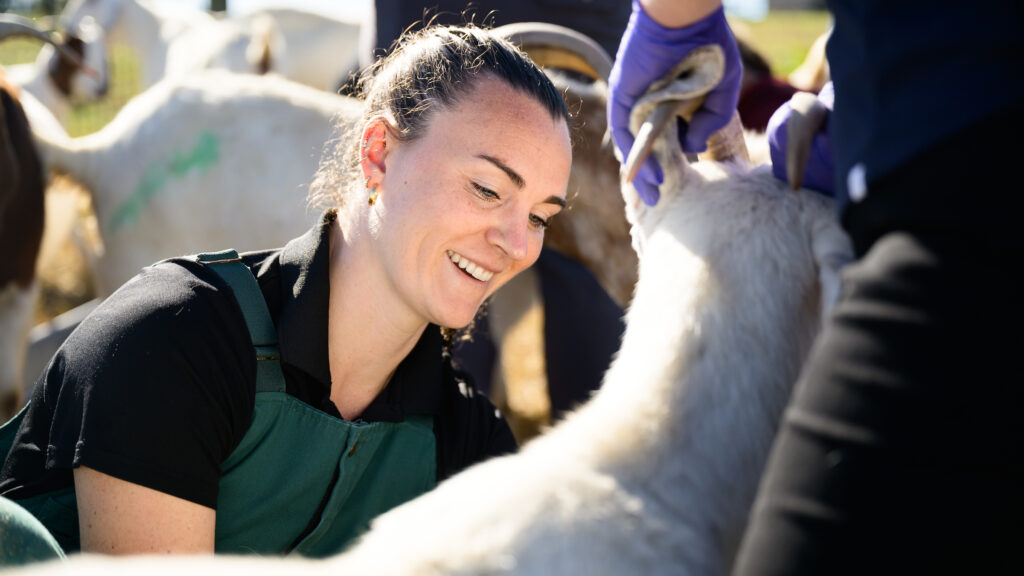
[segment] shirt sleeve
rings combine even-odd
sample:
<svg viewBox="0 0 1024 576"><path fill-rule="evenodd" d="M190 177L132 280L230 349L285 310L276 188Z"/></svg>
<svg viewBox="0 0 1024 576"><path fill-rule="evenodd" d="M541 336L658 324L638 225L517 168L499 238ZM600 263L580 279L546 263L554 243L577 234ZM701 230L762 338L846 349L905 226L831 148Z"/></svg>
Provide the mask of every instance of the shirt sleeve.
<svg viewBox="0 0 1024 576"><path fill-rule="evenodd" d="M216 275L197 264L163 263L144 270L98 306L61 347L43 378L52 412L45 458L47 470L83 466L215 509L221 465L244 435L252 417L254 402L255 358L241 312L228 289Z"/></svg>

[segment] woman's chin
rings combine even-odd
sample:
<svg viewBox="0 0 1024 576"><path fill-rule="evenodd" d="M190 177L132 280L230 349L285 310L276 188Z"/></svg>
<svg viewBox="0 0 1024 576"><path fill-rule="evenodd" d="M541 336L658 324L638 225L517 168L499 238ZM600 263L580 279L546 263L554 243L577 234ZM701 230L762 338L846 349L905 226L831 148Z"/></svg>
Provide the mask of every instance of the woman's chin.
<svg viewBox="0 0 1024 576"><path fill-rule="evenodd" d="M470 325L476 316L480 306L476 306L471 309L467 308L456 310L453 309L446 311L435 319L434 323L440 326L457 330L462 329Z"/></svg>

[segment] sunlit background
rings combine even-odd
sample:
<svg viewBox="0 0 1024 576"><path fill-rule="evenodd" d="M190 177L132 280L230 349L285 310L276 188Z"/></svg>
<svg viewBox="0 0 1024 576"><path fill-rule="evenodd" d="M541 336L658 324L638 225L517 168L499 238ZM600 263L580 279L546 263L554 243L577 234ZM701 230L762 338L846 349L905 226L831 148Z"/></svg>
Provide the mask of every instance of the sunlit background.
<svg viewBox="0 0 1024 576"><path fill-rule="evenodd" d="M760 52L771 66L773 75L783 79L804 62L811 44L828 28L829 17L822 0L770 0L726 0L725 5L734 29ZM102 101L74 105L64 124L69 136L82 136L95 132L107 124L128 100L139 93L139 61L130 47L113 45L110 57L111 88ZM94 294L87 280L83 281L84 265L75 254L57 256L47 243L40 264L43 289L36 316L40 324L92 298ZM360 21L368 15L372 0L147 0L154 5L167 4L206 10L218 6L226 6L226 16L242 15L263 7L283 6L308 10L351 21ZM64 8L67 0L0 0L0 12L10 12L32 17L45 26L57 27L54 17ZM0 44L0 66L34 62L42 43L36 39L12 39ZM48 223L57 224L62 209L67 212L68 202L58 205L59 195L52 194L48 201ZM67 215L76 218L90 211L88 195L83 193L77 196L77 214Z"/></svg>

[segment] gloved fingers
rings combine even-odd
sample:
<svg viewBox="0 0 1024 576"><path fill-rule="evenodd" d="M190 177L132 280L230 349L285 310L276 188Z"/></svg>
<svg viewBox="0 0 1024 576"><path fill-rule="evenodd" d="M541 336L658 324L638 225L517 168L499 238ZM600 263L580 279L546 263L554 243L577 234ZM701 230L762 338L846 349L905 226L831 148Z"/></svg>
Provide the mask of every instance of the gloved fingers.
<svg viewBox="0 0 1024 576"><path fill-rule="evenodd" d="M648 168L648 164L645 163L636 176L632 183L642 201L649 206L654 206L658 201L660 197L659 187L661 183L661 179L656 179L652 173ZM647 161L653 163L653 160Z"/></svg>
<svg viewBox="0 0 1024 576"><path fill-rule="evenodd" d="M729 91L714 90L707 95L703 104L693 116L689 123L682 143L684 151L688 153L699 153L705 151L708 138L715 132L726 126L731 119L736 108L736 102Z"/></svg>
<svg viewBox="0 0 1024 576"><path fill-rule="evenodd" d="M637 170L634 180L641 178L656 185L660 185L664 179L663 172L653 155L649 155ZM613 138L616 142L616 146L619 146L619 138L628 142L620 147L624 158L620 162L624 163L635 141L628 132L622 133L621 131L619 134L613 133Z"/></svg>
<svg viewBox="0 0 1024 576"><path fill-rule="evenodd" d="M808 153L807 160L799 184L803 187L828 196L834 196L834 164L828 132L825 128L826 122L818 132L814 134ZM786 171L789 132L788 127L792 109L788 102L780 106L773 114L766 128L773 175L781 181L790 183Z"/></svg>
<svg viewBox="0 0 1024 576"><path fill-rule="evenodd" d="M828 196L834 196L834 162L828 132L819 132L814 138L807 167L804 175L803 186Z"/></svg>
<svg viewBox="0 0 1024 576"><path fill-rule="evenodd" d="M683 151L689 154L703 153L706 150L708 137L716 130L726 124L720 122L718 117L715 113L702 109L695 113L688 125L682 143Z"/></svg>
<svg viewBox="0 0 1024 576"><path fill-rule="evenodd" d="M620 162L624 162L633 143L634 138L629 128L629 115L632 104L624 101L620 98L613 98L608 105L608 120L611 130L614 143L618 151L621 155Z"/></svg>
<svg viewBox="0 0 1024 576"><path fill-rule="evenodd" d="M661 167L651 154L644 162L638 170L633 180L640 179L642 176L645 181L659 187L664 180L664 176Z"/></svg>

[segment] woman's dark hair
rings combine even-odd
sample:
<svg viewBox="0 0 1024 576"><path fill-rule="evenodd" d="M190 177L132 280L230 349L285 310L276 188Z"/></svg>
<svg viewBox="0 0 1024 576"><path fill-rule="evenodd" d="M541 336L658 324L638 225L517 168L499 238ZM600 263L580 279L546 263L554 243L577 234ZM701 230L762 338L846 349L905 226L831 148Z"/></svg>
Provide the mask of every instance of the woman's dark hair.
<svg viewBox="0 0 1024 576"><path fill-rule="evenodd" d="M395 120L398 140L413 141L422 136L436 111L454 106L475 87L478 80L488 77L498 78L542 104L554 119L563 118L569 125L570 115L562 96L544 72L524 53L510 42L483 28L469 24L461 26L433 26L408 33L399 40L393 50L363 73L354 94L365 103L361 117L353 125L350 118L340 118L335 130L336 136L328 144L310 189L310 202L327 208L344 206L349 187L362 184L359 174L359 144L364 123L378 114Z"/></svg>

